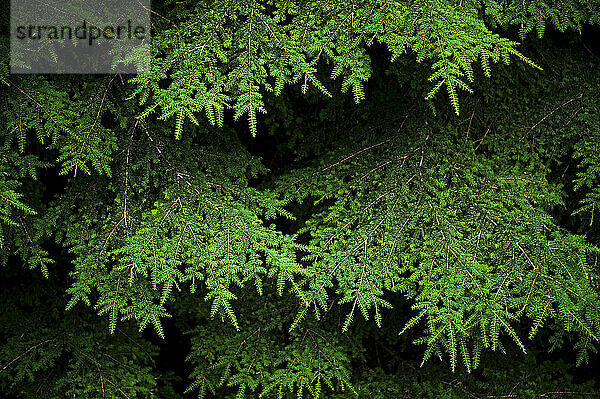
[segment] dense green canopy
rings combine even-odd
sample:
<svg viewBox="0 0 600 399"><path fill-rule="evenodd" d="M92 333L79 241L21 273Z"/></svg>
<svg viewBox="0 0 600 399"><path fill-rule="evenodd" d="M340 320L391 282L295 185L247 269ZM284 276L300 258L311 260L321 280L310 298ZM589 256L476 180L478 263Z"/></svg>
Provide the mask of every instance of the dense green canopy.
<svg viewBox="0 0 600 399"><path fill-rule="evenodd" d="M9 73L9 37L1 36L0 93L0 257L3 261L0 300L0 393L24 398L273 397L377 398L424 397L531 397L563 395L587 397L600 392L597 375L600 328L600 286L598 210L600 203L600 45L592 38L600 21L600 0L486 0L348 1L165 0L152 3L152 70L135 75L25 75ZM139 62L135 52L120 62Z"/></svg>

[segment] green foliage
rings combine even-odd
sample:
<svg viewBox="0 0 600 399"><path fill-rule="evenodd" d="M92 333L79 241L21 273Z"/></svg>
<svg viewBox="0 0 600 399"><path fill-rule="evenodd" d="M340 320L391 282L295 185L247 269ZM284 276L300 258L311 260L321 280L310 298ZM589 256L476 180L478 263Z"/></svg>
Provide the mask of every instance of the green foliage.
<svg viewBox="0 0 600 399"><path fill-rule="evenodd" d="M425 98L431 99L442 86L446 86L454 111L459 114L458 89L471 91L467 82L473 82L473 63L480 62L487 77L491 74L490 61L508 63L512 55L532 66L537 65L515 49L517 43L495 34L486 26L485 19L489 18L497 24L508 26L515 23L520 10L515 10L511 5L503 7L495 2L461 2L459 7L446 0L404 2L375 0L360 2L333 1L295 2L275 2L214 0L209 2L179 2L157 21L163 27L153 39L152 53L155 61L150 72L133 78L140 104L149 103L141 118L161 109L160 120L175 116L175 136L180 137L184 120L198 123L194 113L204 111L211 124L222 125L224 109L235 109L235 119L247 114L252 135L257 134L257 114L266 112L262 92L273 92L278 96L286 85L301 84L302 93L306 93L310 84L325 96L331 96L324 78L317 76L319 64L331 63L330 81L342 77L341 92L352 89L356 103L364 99L364 84L371 76L372 68L365 48L376 42L386 44L394 61L409 50L415 53L418 61L432 60L430 80L434 85ZM597 6L581 3L570 7L570 19L556 18L565 12L544 3L547 18L540 19L534 9L527 10L536 17L522 16L542 30L547 19L560 28L574 27L594 19ZM525 27L522 36L531 29Z"/></svg>
<svg viewBox="0 0 600 399"><path fill-rule="evenodd" d="M197 390L201 399L210 392L214 394L224 391L223 387L232 387L239 397L250 395L261 398L274 397L302 397L304 393L312 397L319 397L327 392L342 390L351 395L354 390L350 384L350 369L349 358L339 337L332 331L324 330L317 325L309 325L288 335L285 326L292 316L293 302L285 301L284 303L267 301L256 298L247 298L246 303L251 306L243 306L245 317L240 333L221 326L215 326L204 317L199 320L199 326L189 332L192 336L192 351L188 359L194 364L193 383L188 387L187 392Z"/></svg>
<svg viewBox="0 0 600 399"><path fill-rule="evenodd" d="M218 162L228 162L227 158L217 161L210 149L185 151L171 148L176 156L187 155L182 159L172 159L158 147L145 149L146 153L133 155L129 149L119 156L123 162L115 187L111 182L92 177L72 186L48 213L48 224L55 224L61 215L70 214L73 207L78 207L79 211L71 215L64 239L77 257L72 275L75 283L67 291L72 295L68 308L80 301L90 303L90 293L98 291L96 306L100 314L109 314L111 332L115 329L118 318L138 320L141 329L151 323L159 335L163 335L160 318L169 315L165 305L174 288L179 292L183 283L194 293L198 287L205 291L205 299L212 303L212 315L226 316L237 330L238 322L230 301L237 299L233 287L243 288L249 282L262 293L263 278L267 277L277 281L279 294L283 293L287 281L300 298L303 294L295 282L296 276L308 273L295 261L295 251L302 248L293 239L264 224L262 218L269 219L279 215L292 216L282 208L282 202L267 191L259 191L248 186L244 174L255 176L263 169L254 159L237 153L238 166L220 170ZM93 183L109 194L110 208L98 209L94 199L81 197L82 192ZM161 193L152 202L135 188L160 186ZM160 140L147 130L143 140ZM158 170L150 171L156 162L163 162ZM219 146L230 144L226 142L213 144ZM189 141L180 147L190 146ZM87 230L94 225L96 230Z"/></svg>
<svg viewBox="0 0 600 399"><path fill-rule="evenodd" d="M408 322L402 333L422 319L427 323L424 335L415 342L427 345L423 362L435 353L448 352L453 369L460 360L469 369L476 364L481 348L502 348L500 334L505 334L525 351L522 341L512 324L523 315L533 319L530 338L549 316L560 320L566 329L579 331L589 340L597 341L599 328L598 295L588 269L587 258L596 254L598 250L580 238L561 230L547 211L562 203L558 194L539 171L529 172L490 155L474 152L475 144L430 124L431 129L409 139L394 138L370 145L354 153L351 163L345 170L328 169L326 173L314 173L312 182L301 181L305 188L292 191L335 201L306 224L313 239L311 246L318 249L310 258L321 272L310 281L309 295L317 313L327 308L328 288L333 286L341 297L339 303L352 303L342 329L347 330L356 309L367 319L372 310L377 325L381 324L381 309L391 307L383 298L384 290L401 292L415 303L412 307L418 314ZM406 144L395 144L394 140L408 140ZM378 152L364 156L367 148Z"/></svg>
<svg viewBox="0 0 600 399"><path fill-rule="evenodd" d="M600 85L598 49L571 32L541 39L544 30L578 30L598 22L599 3L576 0L552 1L272 1L186 0L155 3L151 71L133 76L15 75L1 62L0 235L3 280L0 295L0 390L19 397L177 397L183 395L247 398L538 396L560 391L593 395L600 387L571 369L571 364L596 366L600 335L599 230L595 219L600 199ZM160 351L188 365L170 369L153 357L158 349L149 342L172 346ZM127 62L140 62L140 52L124 56ZM8 46L3 39L0 52L8 61ZM445 87L450 101L435 94ZM515 36L525 43L518 52ZM249 129L237 121L246 116Z"/></svg>
<svg viewBox="0 0 600 399"><path fill-rule="evenodd" d="M376 399L424 397L429 398L448 398L487 397L510 395L521 398L535 398L551 396L560 392L569 392L568 396L582 398L593 395L593 379L580 383L573 381L577 372L562 361L545 361L536 365L534 356L527 356L524 362L517 362L512 359L503 359L504 363L501 367L497 361L486 359L487 368L478 376L464 372L450 373L438 365L420 369L408 362L401 365L394 374L387 373L379 367L373 370L364 370L361 376L361 385L357 387L364 398ZM337 399L346 397L338 394L331 397Z"/></svg>
<svg viewBox="0 0 600 399"><path fill-rule="evenodd" d="M148 397L148 393L156 389L156 383L151 373L154 349L128 327L119 330L113 335L109 334L105 325L92 313L84 309L63 313L65 299L61 296L62 288L47 281L32 280L15 284L16 276L12 275L6 279L14 284L12 288L4 287L0 325L0 334L3 344L0 350L0 386L5 394L13 394L25 397L59 398L81 396L88 398L119 397L139 398ZM19 295L23 285L27 285L29 296Z"/></svg>

